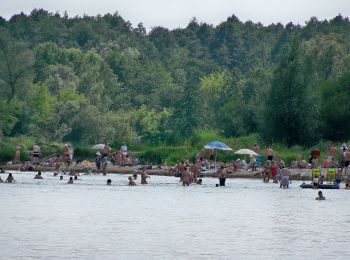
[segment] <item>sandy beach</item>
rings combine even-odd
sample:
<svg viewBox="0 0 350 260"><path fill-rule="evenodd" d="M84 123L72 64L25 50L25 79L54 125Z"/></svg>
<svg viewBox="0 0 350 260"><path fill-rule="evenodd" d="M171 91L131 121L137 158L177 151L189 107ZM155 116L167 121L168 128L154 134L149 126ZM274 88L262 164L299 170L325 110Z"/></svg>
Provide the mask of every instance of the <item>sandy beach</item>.
<svg viewBox="0 0 350 260"><path fill-rule="evenodd" d="M125 174L127 175L137 173L140 171L140 166L124 166L126 167L109 165L105 171L109 174ZM262 177L259 171L248 171L238 170L228 174L227 178L242 178L261 179ZM307 169L291 169L292 177L293 180L311 180L311 170ZM147 174L151 175L166 176L171 176L168 172L168 168L155 166L151 169L146 170ZM36 166L32 165L34 169L33 172L39 171L48 172L54 172L54 167L52 167L41 165ZM12 165L1 165L0 167L7 171L19 171L21 164L14 164ZM73 170L77 173L84 173L84 167L81 163L70 167L69 169ZM203 177L216 177L216 174L212 171L201 172ZM326 175L325 174L325 169L323 169L322 174ZM92 167L93 173L96 168ZM63 167L59 170L63 171Z"/></svg>

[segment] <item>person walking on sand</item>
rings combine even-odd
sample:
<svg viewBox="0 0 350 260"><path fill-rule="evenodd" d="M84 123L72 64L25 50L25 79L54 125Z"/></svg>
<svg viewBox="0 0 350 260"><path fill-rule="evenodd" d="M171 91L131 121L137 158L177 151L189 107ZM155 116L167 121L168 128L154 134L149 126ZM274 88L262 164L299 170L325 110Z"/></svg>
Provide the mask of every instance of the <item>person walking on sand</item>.
<svg viewBox="0 0 350 260"><path fill-rule="evenodd" d="M219 178L219 185L221 186L225 186L225 184L227 176L227 171L224 165L221 165L218 176Z"/></svg>
<svg viewBox="0 0 350 260"><path fill-rule="evenodd" d="M102 158L107 157L108 157L111 151L111 149L106 142L102 151Z"/></svg>
<svg viewBox="0 0 350 260"><path fill-rule="evenodd" d="M274 157L274 151L271 147L270 144L266 144L266 152L267 160L272 161Z"/></svg>
<svg viewBox="0 0 350 260"><path fill-rule="evenodd" d="M68 170L71 163L70 151L69 148L68 144L65 144L63 151L63 155L64 161L66 168L66 170Z"/></svg>
<svg viewBox="0 0 350 260"><path fill-rule="evenodd" d="M32 153L33 157L33 164L39 164L39 157L41 150L40 146L38 145L34 145L33 148L32 152L33 154Z"/></svg>

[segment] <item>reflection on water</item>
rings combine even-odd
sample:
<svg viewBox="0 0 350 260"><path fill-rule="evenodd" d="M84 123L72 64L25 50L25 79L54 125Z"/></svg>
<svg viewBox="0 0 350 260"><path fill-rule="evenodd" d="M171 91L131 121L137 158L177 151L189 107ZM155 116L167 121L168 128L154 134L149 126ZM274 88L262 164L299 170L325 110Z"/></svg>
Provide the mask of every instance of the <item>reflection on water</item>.
<svg viewBox="0 0 350 260"><path fill-rule="evenodd" d="M205 178L201 186L182 187L176 178L171 177L151 176L148 186L139 185L140 179L136 180L138 186L129 188L126 175L90 176L83 176L72 185L66 184L68 177L61 181L50 173L43 173L45 180L33 180L34 173L14 174L16 184L0 184L1 203L0 208L0 259L27 258L35 258L50 259L54 258L125 259L248 259L349 259L350 253L347 248L350 238L348 230L350 222L350 190L323 190L327 201L316 201L317 190L299 188L300 182L294 182L287 191L274 184L264 184L261 180L228 179L225 187L215 187L217 179ZM112 179L112 186L104 185L108 178Z"/></svg>

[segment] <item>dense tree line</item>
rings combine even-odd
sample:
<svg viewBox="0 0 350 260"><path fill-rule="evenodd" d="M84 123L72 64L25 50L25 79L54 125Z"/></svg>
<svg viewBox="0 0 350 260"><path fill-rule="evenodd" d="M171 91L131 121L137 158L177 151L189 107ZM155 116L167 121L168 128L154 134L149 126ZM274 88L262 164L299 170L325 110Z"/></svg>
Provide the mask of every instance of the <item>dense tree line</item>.
<svg viewBox="0 0 350 260"><path fill-rule="evenodd" d="M116 13L93 17L88 16L69 18L67 14L53 14L41 9L34 9L30 15L20 14L12 16L8 21L0 17L0 127L7 136L28 135L49 141L66 141L86 143L120 140L138 142L174 144L191 136L195 129L213 129L226 136L239 136L257 132L268 142L280 141L289 144L311 144L321 138L338 141L350 139L350 21L340 15L330 20L319 21L313 16L304 26L275 24L265 26L248 21L243 23L233 16L217 26L197 22L195 18L183 29L168 30L162 27L155 27L148 34L142 24L133 27Z"/></svg>

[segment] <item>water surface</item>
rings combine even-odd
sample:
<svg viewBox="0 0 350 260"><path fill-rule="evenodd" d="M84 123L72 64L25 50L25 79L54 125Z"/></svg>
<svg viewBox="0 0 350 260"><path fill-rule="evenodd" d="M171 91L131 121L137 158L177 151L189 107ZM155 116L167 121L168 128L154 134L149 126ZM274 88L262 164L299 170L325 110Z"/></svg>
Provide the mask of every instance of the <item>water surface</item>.
<svg viewBox="0 0 350 260"><path fill-rule="evenodd" d="M290 189L285 190L273 183L265 184L260 180L242 179L227 179L227 187L214 187L218 180L211 178L203 178L203 185L181 186L177 177L151 176L148 185L141 186L138 178L136 187L127 187L127 175L110 174L106 176L83 176L72 185L66 184L68 177L61 181L50 173L43 173L45 180L33 180L34 173L14 173L16 184L0 184L1 203L0 208L0 259L53 259L57 258L110 259L350 259L348 247L350 236L348 229L350 225L350 190L324 190L326 201L316 201L317 190L299 188L300 182L293 182ZM112 186L105 185L107 178L112 179ZM7 175L2 174L2 179L6 179Z"/></svg>

